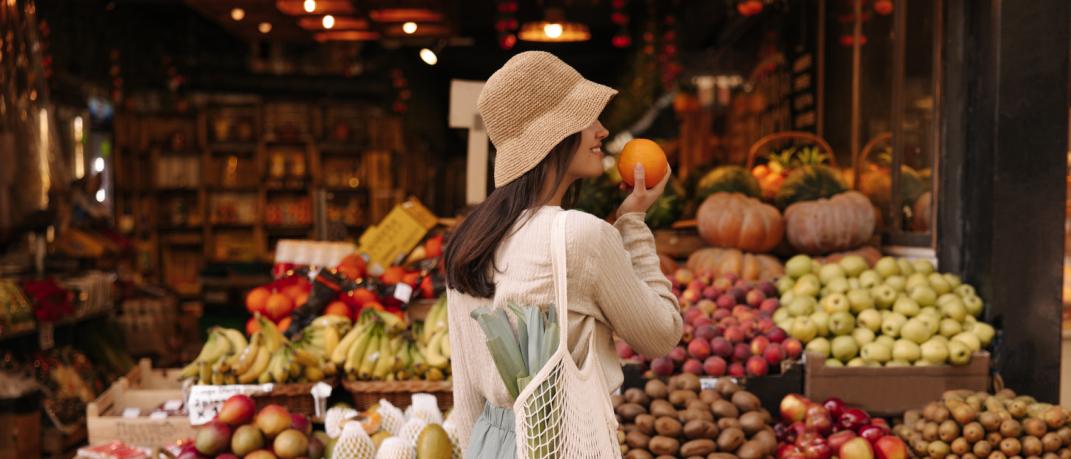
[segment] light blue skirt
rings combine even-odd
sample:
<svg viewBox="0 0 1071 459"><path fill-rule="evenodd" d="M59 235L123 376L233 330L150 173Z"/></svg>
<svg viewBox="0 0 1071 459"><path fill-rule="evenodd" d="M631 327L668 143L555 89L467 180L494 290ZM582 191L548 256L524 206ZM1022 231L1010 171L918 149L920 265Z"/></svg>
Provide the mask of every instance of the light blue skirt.
<svg viewBox="0 0 1071 459"><path fill-rule="evenodd" d="M465 459L511 459L516 457L515 418L512 409L496 407L486 402L483 412L473 427L467 450L464 455Z"/></svg>

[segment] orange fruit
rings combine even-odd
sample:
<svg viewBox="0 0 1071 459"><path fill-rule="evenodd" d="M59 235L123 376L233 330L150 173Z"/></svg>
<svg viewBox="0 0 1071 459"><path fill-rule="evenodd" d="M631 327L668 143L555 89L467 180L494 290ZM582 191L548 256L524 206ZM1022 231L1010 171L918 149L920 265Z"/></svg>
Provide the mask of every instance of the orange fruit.
<svg viewBox="0 0 1071 459"><path fill-rule="evenodd" d="M417 286L420 282L420 274L416 272L411 273L403 275L403 282L411 286Z"/></svg>
<svg viewBox="0 0 1071 459"><path fill-rule="evenodd" d="M251 336L260 330L260 326L258 320L257 322L256 317L251 317L246 323L245 328L247 336Z"/></svg>
<svg viewBox="0 0 1071 459"><path fill-rule="evenodd" d="M385 308L379 303L375 301L373 301L366 303L363 307L367 308L371 308L373 310L383 312L381 311L385 311Z"/></svg>
<svg viewBox="0 0 1071 459"><path fill-rule="evenodd" d="M635 180L634 173L636 164L640 164L644 167L645 184L647 188L653 188L663 179L668 172L668 161L664 151L658 144L653 141L646 139L637 138L628 142L623 149L618 160L618 168L623 181L630 186L635 186Z"/></svg>
<svg viewBox="0 0 1071 459"><path fill-rule="evenodd" d="M338 272L351 279L357 279L365 276L366 272L366 263L363 257L357 254L350 254L342 259L336 269Z"/></svg>
<svg viewBox="0 0 1071 459"><path fill-rule="evenodd" d="M245 300L247 310L252 314L258 312L264 314L266 304L271 293L266 287L256 287L248 293Z"/></svg>
<svg viewBox="0 0 1071 459"><path fill-rule="evenodd" d="M399 283L403 281L406 274L405 270L400 267L389 267L384 273L381 277L382 282L388 285L394 285Z"/></svg>
<svg viewBox="0 0 1071 459"><path fill-rule="evenodd" d="M350 294L359 305L364 305L370 302L373 302L377 300L377 296L371 291L365 288L358 288L353 291Z"/></svg>
<svg viewBox="0 0 1071 459"><path fill-rule="evenodd" d="M270 319L274 321L280 320L291 313L294 307L293 300L287 295L280 293L273 293L268 297L265 308L265 315Z"/></svg>
<svg viewBox="0 0 1071 459"><path fill-rule="evenodd" d="M284 334L291 324L292 320L292 317L288 316L281 320L276 324L279 331L284 332Z"/></svg>
<svg viewBox="0 0 1071 459"><path fill-rule="evenodd" d="M295 307L299 307L307 303L307 302L309 294L310 293L305 292L301 293L293 299L294 301Z"/></svg>
<svg viewBox="0 0 1071 459"><path fill-rule="evenodd" d="M299 296L306 295L308 291L307 287L299 284L296 284L283 288L281 292L296 302L296 300Z"/></svg>
<svg viewBox="0 0 1071 459"><path fill-rule="evenodd" d="M433 258L441 256L443 252L443 235L437 235L427 240L425 244L425 251L428 258Z"/></svg>
<svg viewBox="0 0 1071 459"><path fill-rule="evenodd" d="M338 301L332 301L324 310L322 315L332 315L350 318L350 310L348 306L344 302Z"/></svg>

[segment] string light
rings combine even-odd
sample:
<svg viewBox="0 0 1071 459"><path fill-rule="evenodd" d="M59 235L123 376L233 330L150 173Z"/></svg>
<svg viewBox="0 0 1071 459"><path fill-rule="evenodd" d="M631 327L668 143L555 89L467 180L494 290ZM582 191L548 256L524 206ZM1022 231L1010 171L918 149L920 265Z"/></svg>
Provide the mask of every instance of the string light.
<svg viewBox="0 0 1071 459"><path fill-rule="evenodd" d="M231 18L235 21L240 21L244 19L246 12L241 8L235 8L230 11Z"/></svg>
<svg viewBox="0 0 1071 459"><path fill-rule="evenodd" d="M557 23L549 23L544 25L544 34L548 37L554 39L561 37L563 29L561 24Z"/></svg>
<svg viewBox="0 0 1071 459"><path fill-rule="evenodd" d="M335 18L331 15L325 15L322 20L323 27L326 29L330 29L334 27L335 23Z"/></svg>
<svg viewBox="0 0 1071 459"><path fill-rule="evenodd" d="M316 1L314 0L305 0L303 4L304 11L308 13L313 13L316 9Z"/></svg>
<svg viewBox="0 0 1071 459"><path fill-rule="evenodd" d="M419 53L421 59L428 65L433 66L437 64L437 56L435 52L427 48L422 48Z"/></svg>
<svg viewBox="0 0 1071 459"><path fill-rule="evenodd" d="M272 29L272 25L267 22L263 22L258 25L258 29L262 34L266 34L270 32Z"/></svg>
<svg viewBox="0 0 1071 459"><path fill-rule="evenodd" d="M407 34L412 34L416 32L418 27L416 23L411 21L407 22L405 22L402 26L402 30Z"/></svg>

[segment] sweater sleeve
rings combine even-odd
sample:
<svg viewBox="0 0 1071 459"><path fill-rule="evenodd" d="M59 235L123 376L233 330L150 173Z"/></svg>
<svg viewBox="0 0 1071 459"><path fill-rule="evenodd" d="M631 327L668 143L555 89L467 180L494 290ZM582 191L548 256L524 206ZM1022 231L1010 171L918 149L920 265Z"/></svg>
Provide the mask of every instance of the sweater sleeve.
<svg viewBox="0 0 1071 459"><path fill-rule="evenodd" d="M661 356L666 354L679 342L682 332L682 319L676 297L672 293L669 281L660 270L652 233L645 223L643 213L631 213L621 216L613 226L601 221L587 222L578 239L586 248L586 272L593 287L593 297L616 334L640 353L649 356Z"/></svg>
<svg viewBox="0 0 1071 459"><path fill-rule="evenodd" d="M478 328L475 321L471 319L461 307L448 307L448 318L449 336L451 348L457 350L451 354L451 369L453 376L453 409L451 418L457 429L461 450L467 450L468 445L473 427L477 419L481 415L485 402L485 398L475 385L478 380L470 367L469 354L463 351L467 348L464 337L472 338L482 336L482 332ZM455 292L449 292L448 301L449 305L449 296L453 296Z"/></svg>

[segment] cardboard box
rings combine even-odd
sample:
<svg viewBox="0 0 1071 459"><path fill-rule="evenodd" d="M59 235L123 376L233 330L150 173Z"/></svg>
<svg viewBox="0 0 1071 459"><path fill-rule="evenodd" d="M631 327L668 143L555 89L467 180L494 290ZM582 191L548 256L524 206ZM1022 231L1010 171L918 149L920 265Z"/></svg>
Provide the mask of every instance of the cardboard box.
<svg viewBox="0 0 1071 459"><path fill-rule="evenodd" d="M150 447L168 445L182 439L193 438L195 432L186 414L172 415L156 418L148 417L151 412L166 402L185 400L181 384L178 380L179 370L175 369L161 370L152 368L147 359L143 359L126 377L121 378L86 407L86 423L89 445L119 440L132 445ZM123 417L124 411L137 408L141 414L136 417Z"/></svg>
<svg viewBox="0 0 1071 459"><path fill-rule="evenodd" d="M990 356L988 352L974 353L967 366L897 367L872 368L868 367L826 367L822 358L809 355L805 360L805 396L818 403L833 396L841 398L849 405L867 410L871 415L886 416L898 416L908 409L919 409L929 402L940 399L945 391L959 389L986 391L990 389Z"/></svg>

